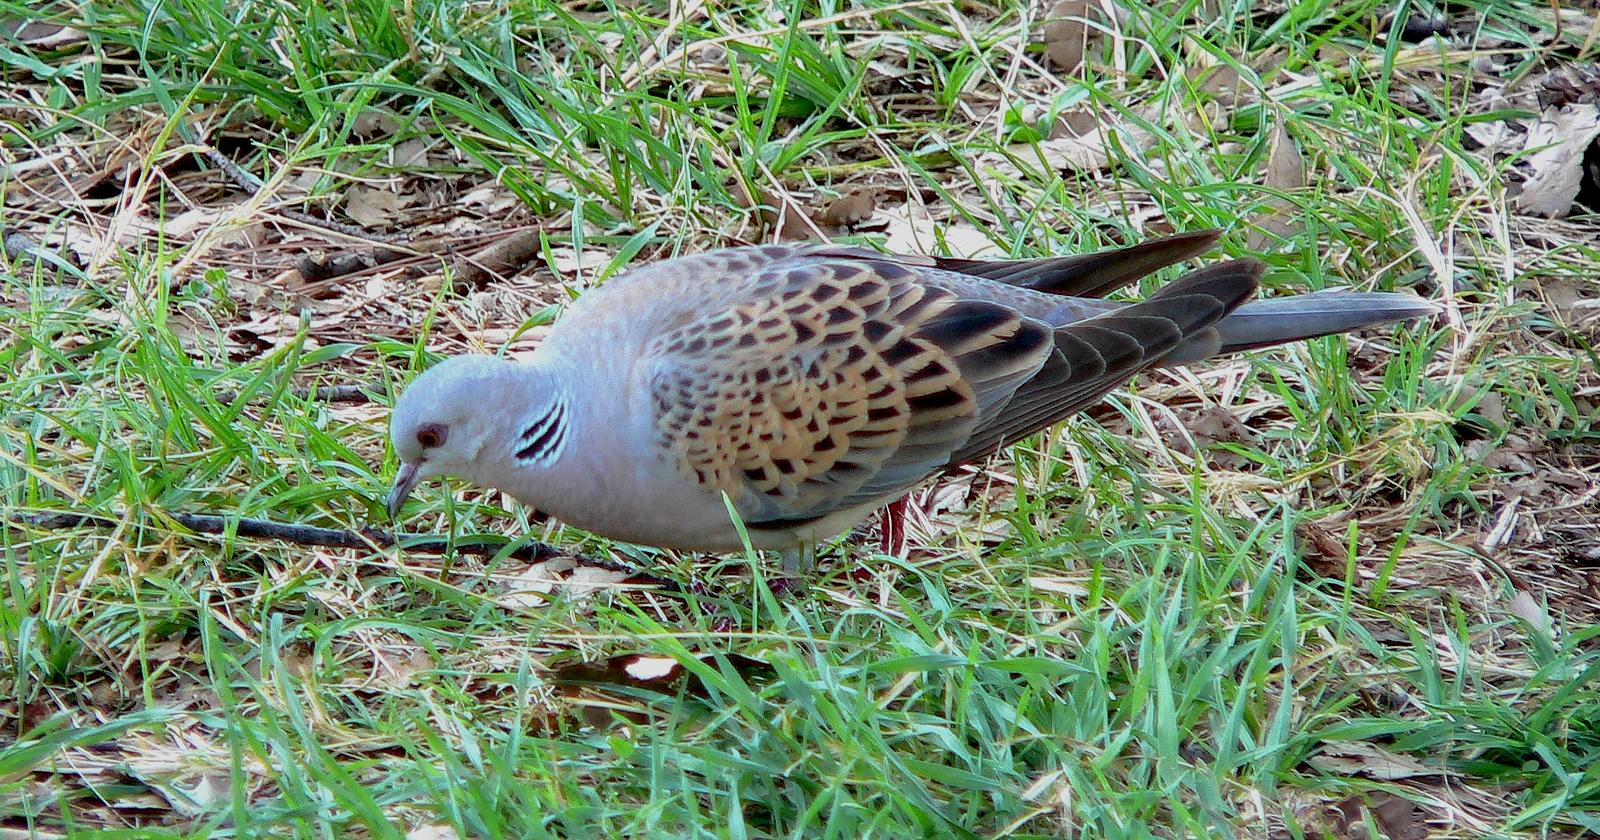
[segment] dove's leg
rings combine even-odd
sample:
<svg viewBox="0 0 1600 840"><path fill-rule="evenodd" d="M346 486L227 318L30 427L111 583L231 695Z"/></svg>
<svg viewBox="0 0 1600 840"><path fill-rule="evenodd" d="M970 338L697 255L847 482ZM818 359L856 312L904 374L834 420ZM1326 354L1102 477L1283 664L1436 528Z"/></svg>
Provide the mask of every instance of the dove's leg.
<svg viewBox="0 0 1600 840"><path fill-rule="evenodd" d="M880 548L882 553L899 558L906 551L909 537L906 520L910 499L909 493L886 506L881 512L880 533Z"/></svg>

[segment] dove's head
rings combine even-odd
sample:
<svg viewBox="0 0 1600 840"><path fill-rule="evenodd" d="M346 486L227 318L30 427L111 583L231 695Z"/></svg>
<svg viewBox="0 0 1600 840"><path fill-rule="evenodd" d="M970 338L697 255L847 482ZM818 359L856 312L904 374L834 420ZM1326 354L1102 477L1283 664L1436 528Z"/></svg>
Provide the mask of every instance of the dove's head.
<svg viewBox="0 0 1600 840"><path fill-rule="evenodd" d="M547 466L558 457L565 437L566 411L558 389L551 387L539 368L482 354L450 358L421 374L398 399L390 419L390 439L401 464L385 506L393 519L416 486L426 479L453 475L483 486L495 486L494 479L509 469Z"/></svg>

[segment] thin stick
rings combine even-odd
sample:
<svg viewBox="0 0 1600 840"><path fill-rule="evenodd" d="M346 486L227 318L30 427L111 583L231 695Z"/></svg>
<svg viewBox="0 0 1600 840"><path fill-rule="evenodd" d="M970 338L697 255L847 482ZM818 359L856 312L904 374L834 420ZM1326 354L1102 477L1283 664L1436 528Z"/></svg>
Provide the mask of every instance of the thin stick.
<svg viewBox="0 0 1600 840"><path fill-rule="evenodd" d="M528 542L506 552L508 540L495 538L454 541L434 535L394 533L369 527L353 530L290 524L256 519L185 513L164 513L161 517L197 533L222 535L231 529L239 537L280 540L298 545L375 550L396 547L407 552L436 555L504 556L531 564L571 553L541 542ZM110 530L119 526L122 516L65 511L48 513L14 514L0 522L22 527L56 530L86 527ZM581 565L627 574L631 583L648 585L664 592L680 592L685 589L679 582L642 571L635 567L606 558L576 555Z"/></svg>
<svg viewBox="0 0 1600 840"><path fill-rule="evenodd" d="M408 236L376 233L356 226L337 221L324 219L287 207L277 207L272 211L286 218L310 226L327 230L357 239L393 244L401 244L411 241ZM220 169L242 190L253 197L262 189L262 182L214 148L206 148L203 152L204 156Z"/></svg>
<svg viewBox="0 0 1600 840"><path fill-rule="evenodd" d="M310 387L295 387L288 390L295 399L323 402L342 402L363 403L370 402L387 394L387 389L381 385L329 385ZM220 404L231 405L239 399L240 395L237 390L221 391L216 398Z"/></svg>
<svg viewBox="0 0 1600 840"><path fill-rule="evenodd" d="M300 545L328 547L381 549L398 546L404 551L441 555L449 553L488 556L499 554L507 545L505 541L491 539L456 542L437 536L393 533L370 527L357 530L335 529L275 522L265 520L185 513L165 513L162 517L196 533L223 534L231 530L240 537L281 540ZM84 527L111 529L119 524L121 517L75 512L16 514L8 519L14 525L54 530ZM535 563L563 552L542 542L530 542L509 552L507 556Z"/></svg>

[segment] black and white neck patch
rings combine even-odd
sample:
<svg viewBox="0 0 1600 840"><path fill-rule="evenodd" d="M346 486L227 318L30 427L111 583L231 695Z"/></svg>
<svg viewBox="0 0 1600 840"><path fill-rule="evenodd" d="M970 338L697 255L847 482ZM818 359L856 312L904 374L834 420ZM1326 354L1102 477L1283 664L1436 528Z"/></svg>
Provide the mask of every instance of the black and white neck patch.
<svg viewBox="0 0 1600 840"><path fill-rule="evenodd" d="M551 465L560 455L567 440L567 407L564 399L558 397L552 401L548 411L531 423L518 439L519 448L515 454L516 460L524 464L541 467Z"/></svg>

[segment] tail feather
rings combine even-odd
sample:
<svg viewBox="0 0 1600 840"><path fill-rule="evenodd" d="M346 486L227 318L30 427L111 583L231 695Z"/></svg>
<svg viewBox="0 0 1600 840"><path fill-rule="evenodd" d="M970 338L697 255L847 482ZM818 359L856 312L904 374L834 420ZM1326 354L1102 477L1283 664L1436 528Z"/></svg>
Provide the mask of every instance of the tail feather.
<svg viewBox="0 0 1600 840"><path fill-rule="evenodd" d="M1099 298L1160 269L1204 253L1212 248L1223 232L1215 229L1181 233L1117 249L1059 257L1028 260L973 260L935 257L937 268L1057 295Z"/></svg>
<svg viewBox="0 0 1600 840"><path fill-rule="evenodd" d="M1306 294L1248 302L1240 306L1214 326L1214 337L1185 343L1163 360L1163 364L1172 365L1197 361L1214 355L1258 348L1434 315L1441 311L1439 307L1414 295L1399 293L1363 293L1337 291Z"/></svg>

